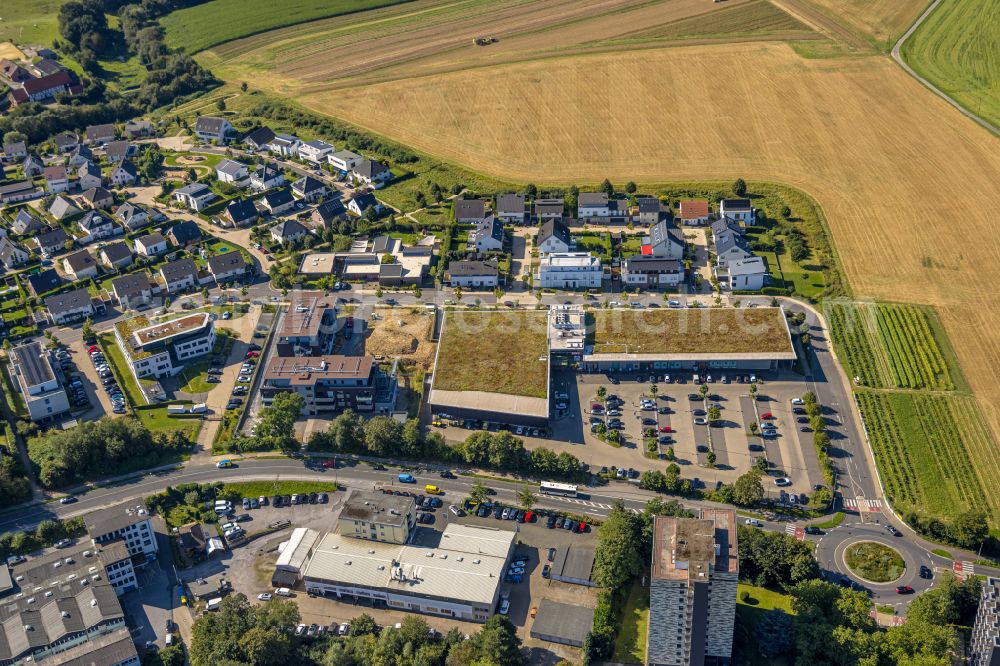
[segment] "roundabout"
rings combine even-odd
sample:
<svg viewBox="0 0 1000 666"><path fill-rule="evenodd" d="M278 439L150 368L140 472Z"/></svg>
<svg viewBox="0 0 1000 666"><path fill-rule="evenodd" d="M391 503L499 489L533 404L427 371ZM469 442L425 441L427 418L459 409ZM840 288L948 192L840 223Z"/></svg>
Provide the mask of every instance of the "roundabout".
<svg viewBox="0 0 1000 666"><path fill-rule="evenodd" d="M905 606L914 596L932 588L934 579L922 577L920 571L933 571L933 563L929 555L917 546L888 532L885 525L861 522L844 524L827 532L816 544L816 555L827 579L865 591L877 605ZM912 593L898 593L897 588L912 588Z"/></svg>

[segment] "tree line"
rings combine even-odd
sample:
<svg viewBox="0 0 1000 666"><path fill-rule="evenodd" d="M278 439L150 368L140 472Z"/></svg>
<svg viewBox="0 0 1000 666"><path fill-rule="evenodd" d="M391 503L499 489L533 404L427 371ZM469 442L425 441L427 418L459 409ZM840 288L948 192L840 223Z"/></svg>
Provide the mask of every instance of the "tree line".
<svg viewBox="0 0 1000 666"><path fill-rule="evenodd" d="M218 611L204 614L195 621L189 655L192 666L291 666L295 665L354 666L462 666L474 664L481 666L525 666L528 662L512 624L505 616L495 615L467 639L460 629L454 628L446 634L432 633L426 621L415 614L405 617L398 628L380 628L371 616L364 614L352 619L348 636L339 637L328 634L315 637L297 637L292 634L300 620L299 609L293 601L276 600L262 605L251 605L244 594L235 594L224 598Z"/></svg>
<svg viewBox="0 0 1000 666"><path fill-rule="evenodd" d="M50 547L63 538L79 536L85 532L85 526L82 518L74 518L63 521L55 520L44 520L39 523L34 530L0 533L0 560L12 555L26 555L42 548Z"/></svg>

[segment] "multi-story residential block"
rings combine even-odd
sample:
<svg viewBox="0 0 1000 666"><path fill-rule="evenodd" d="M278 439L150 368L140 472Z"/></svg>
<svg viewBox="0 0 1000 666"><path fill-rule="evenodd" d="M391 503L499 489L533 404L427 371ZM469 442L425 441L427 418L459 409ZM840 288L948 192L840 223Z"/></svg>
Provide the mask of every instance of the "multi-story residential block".
<svg viewBox="0 0 1000 666"><path fill-rule="evenodd" d="M677 286L683 280L684 274L683 264L677 260L637 255L626 259L622 266L622 279L628 286L667 287Z"/></svg>
<svg viewBox="0 0 1000 666"><path fill-rule="evenodd" d="M361 155L356 154L349 150L342 150L333 152L327 155L328 163L341 172L349 172L360 162L364 159Z"/></svg>
<svg viewBox="0 0 1000 666"><path fill-rule="evenodd" d="M147 556L154 555L158 552L158 545L148 510L140 503L124 503L86 513L84 521L89 537L94 545L103 545L122 540L130 555L137 555L141 553Z"/></svg>
<svg viewBox="0 0 1000 666"><path fill-rule="evenodd" d="M69 401L50 353L37 342L32 342L12 348L12 375L32 420L37 422L48 421L71 410Z"/></svg>
<svg viewBox="0 0 1000 666"><path fill-rule="evenodd" d="M295 291L290 294L290 304L276 335L276 347L279 356L320 356L329 353L335 341L335 335L338 329L337 318L336 298L324 295L322 291Z"/></svg>
<svg viewBox="0 0 1000 666"><path fill-rule="evenodd" d="M272 357L264 373L260 391L262 402L265 406L272 404L275 396L283 392L296 392L305 399L302 415L313 416L323 413L338 412L348 409L361 412L374 410L377 369L372 356L351 356L326 355L307 357Z"/></svg>
<svg viewBox="0 0 1000 666"><path fill-rule="evenodd" d="M971 636L970 655L969 666L1000 666L1000 578L990 576L983 583L982 594Z"/></svg>
<svg viewBox="0 0 1000 666"><path fill-rule="evenodd" d="M738 578L737 527L735 511L728 509L704 509L700 518L685 518L657 516L654 523L654 538L650 582L650 605L647 640L647 665L652 666L680 666L727 665L731 661Z"/></svg>
<svg viewBox="0 0 1000 666"><path fill-rule="evenodd" d="M538 273L536 277L536 285L541 288L558 289L579 289L600 288L603 275L600 259L585 252L570 252L568 253L552 253L541 258Z"/></svg>
<svg viewBox="0 0 1000 666"><path fill-rule="evenodd" d="M208 313L193 313L177 319L153 325L144 315L115 323L115 335L120 348L124 353L125 359L136 378L173 376L180 372L185 364L212 351L216 337L214 324Z"/></svg>

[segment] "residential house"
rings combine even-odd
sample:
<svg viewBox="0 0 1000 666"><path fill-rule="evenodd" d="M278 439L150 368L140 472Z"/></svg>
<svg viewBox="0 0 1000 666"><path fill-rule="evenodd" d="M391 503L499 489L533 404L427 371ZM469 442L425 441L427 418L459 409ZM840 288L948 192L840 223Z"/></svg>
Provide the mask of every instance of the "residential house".
<svg viewBox="0 0 1000 666"><path fill-rule="evenodd" d="M99 257L102 263L110 269L116 270L120 270L131 265L133 260L132 253L127 244L123 242L114 242L101 247L99 251Z"/></svg>
<svg viewBox="0 0 1000 666"><path fill-rule="evenodd" d="M482 199L455 199L453 203L453 212L455 221L461 224L479 224L485 220L487 216L486 211L486 202Z"/></svg>
<svg viewBox="0 0 1000 666"><path fill-rule="evenodd" d="M249 169L247 165L233 160L226 159L219 162L216 168L217 178L219 181L235 185L248 177Z"/></svg>
<svg viewBox="0 0 1000 666"><path fill-rule="evenodd" d="M368 210L372 209L376 214L380 212L382 208L381 204L377 200L373 193L367 191L366 193L358 194L350 199L347 206L347 210L351 213L359 217L366 215Z"/></svg>
<svg viewBox="0 0 1000 666"><path fill-rule="evenodd" d="M219 285L232 281L244 275L247 271L247 265L240 251L233 251L208 258L208 269Z"/></svg>
<svg viewBox="0 0 1000 666"><path fill-rule="evenodd" d="M45 166L41 159L34 155L28 155L21 164L22 170L26 178L33 178L39 176L44 172Z"/></svg>
<svg viewBox="0 0 1000 666"><path fill-rule="evenodd" d="M349 150L345 149L330 153L327 157L328 163L341 172L350 172L365 158Z"/></svg>
<svg viewBox="0 0 1000 666"><path fill-rule="evenodd" d="M261 201L263 207L272 215L279 215L294 209L295 201L289 188L285 187L278 189L269 191L264 196Z"/></svg>
<svg viewBox="0 0 1000 666"><path fill-rule="evenodd" d="M311 221L314 227L319 228L324 228L328 227L337 219L343 217L347 212L342 202L339 198L331 198L317 206L311 213Z"/></svg>
<svg viewBox="0 0 1000 666"><path fill-rule="evenodd" d="M722 199L720 203L719 215L721 219L728 219L748 227L754 223L755 213L750 199L744 198L737 199Z"/></svg>
<svg viewBox="0 0 1000 666"><path fill-rule="evenodd" d="M78 183L81 189L88 190L95 188L102 187L103 183L103 178L101 169L94 163L88 161L81 165L77 171L78 179Z"/></svg>
<svg viewBox="0 0 1000 666"><path fill-rule="evenodd" d="M84 232L85 236L78 238L79 243L85 244L112 237L121 232L121 228L114 224L112 220L99 211L93 210L86 213L77 223L80 229Z"/></svg>
<svg viewBox="0 0 1000 666"><path fill-rule="evenodd" d="M85 141L90 144L100 145L105 144L114 140L116 136L116 128L114 124L103 124L88 126L85 131Z"/></svg>
<svg viewBox="0 0 1000 666"><path fill-rule="evenodd" d="M50 194L64 192L69 189L69 180L65 166L51 166L45 168L43 174L46 185L46 189Z"/></svg>
<svg viewBox="0 0 1000 666"><path fill-rule="evenodd" d="M68 283L54 268L50 268L31 275L27 275L28 290L35 296L40 296L51 292Z"/></svg>
<svg viewBox="0 0 1000 666"><path fill-rule="evenodd" d="M90 277L95 277L98 273L97 262L88 250L84 249L69 255L62 260L63 271L74 280L78 280Z"/></svg>
<svg viewBox="0 0 1000 666"><path fill-rule="evenodd" d="M293 243L309 235L308 229L298 222L294 220L286 220L279 223L271 228L271 236L274 241L280 243L288 242Z"/></svg>
<svg viewBox="0 0 1000 666"><path fill-rule="evenodd" d="M722 217L711 223L710 228L713 240L718 238L728 232L743 236L744 230L737 221Z"/></svg>
<svg viewBox="0 0 1000 666"><path fill-rule="evenodd" d="M283 157L291 157L296 155L301 142L297 137L287 134L277 134L273 140L267 146L269 151Z"/></svg>
<svg viewBox="0 0 1000 666"><path fill-rule="evenodd" d="M243 145L252 151L257 151L265 148L276 136L272 130L266 127L259 127L246 135L243 140Z"/></svg>
<svg viewBox="0 0 1000 666"><path fill-rule="evenodd" d="M640 224L653 225L657 224L660 220L661 206L659 199L654 197L636 197L636 210L634 220Z"/></svg>
<svg viewBox="0 0 1000 666"><path fill-rule="evenodd" d="M63 251L65 244L71 240L61 227L57 227L49 231L41 233L33 238L34 241L43 255L51 255Z"/></svg>
<svg viewBox="0 0 1000 666"><path fill-rule="evenodd" d="M322 182L310 176L306 176L293 182L292 187L293 194L298 198L303 200L309 203L313 203L328 194L328 189Z"/></svg>
<svg viewBox="0 0 1000 666"><path fill-rule="evenodd" d="M37 76L41 77L55 74L66 69L55 59L55 55L51 56L45 55L39 60L33 62L28 66L34 70Z"/></svg>
<svg viewBox="0 0 1000 666"><path fill-rule="evenodd" d="M113 206L115 201L113 194L109 191L102 187L93 187L84 191L81 196L82 199L90 209L109 209Z"/></svg>
<svg viewBox="0 0 1000 666"><path fill-rule="evenodd" d="M185 220L177 223L168 231L167 236L174 245L181 248L193 243L199 242L203 236L199 225L193 221Z"/></svg>
<svg viewBox="0 0 1000 666"><path fill-rule="evenodd" d="M327 156L335 150L333 146L321 140L315 140L302 143L298 146L298 154L303 160L317 164L321 164L327 161Z"/></svg>
<svg viewBox="0 0 1000 666"><path fill-rule="evenodd" d="M79 137L75 133L67 132L59 134L52 138L52 141L58 153L72 152L79 145Z"/></svg>
<svg viewBox="0 0 1000 666"><path fill-rule="evenodd" d="M153 296L153 286L148 275L145 271L141 271L119 277L112 280L111 285L113 296L122 309L137 309L151 304Z"/></svg>
<svg viewBox="0 0 1000 666"><path fill-rule="evenodd" d="M33 78L33 75L26 69L16 62L9 59L2 59L0 62L0 79L5 79L12 84L21 84Z"/></svg>
<svg viewBox="0 0 1000 666"><path fill-rule="evenodd" d="M753 255L745 238L738 234L730 232L725 232L715 238L715 250L718 267L725 267L730 263L749 258Z"/></svg>
<svg viewBox="0 0 1000 666"><path fill-rule="evenodd" d="M14 104L18 105L30 102L43 102L53 98L58 94L67 92L75 94L83 90L73 74L65 70L60 70L52 74L29 80L23 83L22 87L11 90L9 97Z"/></svg>
<svg viewBox="0 0 1000 666"><path fill-rule="evenodd" d="M199 212L210 204L217 197L208 186L197 182L193 182L173 192L173 199L195 212Z"/></svg>
<svg viewBox="0 0 1000 666"><path fill-rule="evenodd" d="M78 214L82 211L74 205L70 199L60 195L55 198L50 205L48 212L55 220L62 220L68 217Z"/></svg>
<svg viewBox="0 0 1000 666"><path fill-rule="evenodd" d="M105 157L110 164L116 164L121 162L130 157L134 152L134 147L127 141L121 140L108 143L105 148Z"/></svg>
<svg viewBox="0 0 1000 666"><path fill-rule="evenodd" d="M709 218L709 204L707 200L682 200L679 205L680 211L680 218L683 225L692 226L700 226L706 224Z"/></svg>
<svg viewBox="0 0 1000 666"><path fill-rule="evenodd" d="M45 226L29 207L21 207L17 212L11 225L12 230L17 234L22 235L30 235L43 230Z"/></svg>
<svg viewBox="0 0 1000 666"><path fill-rule="evenodd" d="M603 192L582 192L578 194L578 218L582 221L590 220L594 218L606 218L610 217L609 198L607 194Z"/></svg>
<svg viewBox="0 0 1000 666"><path fill-rule="evenodd" d="M542 223L536 238L536 245L540 255L544 255L554 253L566 253L571 251L573 244L569 229L560 219L551 218Z"/></svg>
<svg viewBox="0 0 1000 666"><path fill-rule="evenodd" d="M496 209L495 213L504 223L523 224L526 217L526 197L521 194L502 194L497 196L496 201Z"/></svg>
<svg viewBox="0 0 1000 666"><path fill-rule="evenodd" d="M151 121L144 119L126 121L124 128L124 132L125 136L131 139L152 136L154 131Z"/></svg>
<svg viewBox="0 0 1000 666"><path fill-rule="evenodd" d="M125 187L134 184L138 178L138 171L131 161L125 159L113 169L110 180L112 187Z"/></svg>
<svg viewBox="0 0 1000 666"><path fill-rule="evenodd" d="M763 288L768 278L768 273L766 263L762 257L752 256L730 262L726 268L729 276L729 287L734 291L757 291Z"/></svg>
<svg viewBox="0 0 1000 666"><path fill-rule="evenodd" d="M27 262L29 258L29 253L16 243L7 238L0 238L0 261L6 269L11 270L20 266Z"/></svg>
<svg viewBox="0 0 1000 666"><path fill-rule="evenodd" d="M135 240L135 251L140 255L147 257L154 257L163 254L167 251L169 246L165 237L159 233L152 233L141 237Z"/></svg>
<svg viewBox="0 0 1000 666"><path fill-rule="evenodd" d="M166 291L171 294L175 294L181 291L197 286L199 283L197 266L193 260L189 258L185 258L167 263L160 267L160 275L163 281Z"/></svg>
<svg viewBox="0 0 1000 666"><path fill-rule="evenodd" d="M603 276L603 270L599 259L586 252L571 252L567 253L552 253L541 258L535 284L538 288L559 289L583 289L600 288Z"/></svg>
<svg viewBox="0 0 1000 666"><path fill-rule="evenodd" d="M499 280L498 263L494 260L486 260L484 261L451 261L448 267L449 284L454 287L485 289L492 289L498 286Z"/></svg>
<svg viewBox="0 0 1000 666"><path fill-rule="evenodd" d="M661 259L682 260L684 253L685 243L678 233L674 233L674 231L666 220L662 220L651 228L648 236L643 239L641 250L642 255Z"/></svg>
<svg viewBox="0 0 1000 666"><path fill-rule="evenodd" d="M387 166L378 162L367 159L360 162L352 169L350 173L354 180L366 185L378 188L383 184L391 179L391 171Z"/></svg>
<svg viewBox="0 0 1000 666"><path fill-rule="evenodd" d="M22 141L16 141L18 142L5 143L3 146L3 162L13 162L22 160L28 156L26 142Z"/></svg>
<svg viewBox="0 0 1000 666"><path fill-rule="evenodd" d="M650 256L637 255L627 258L624 262L622 268L622 279L625 284L631 286L654 287L670 287L677 286L683 280L684 274L683 264L679 261L674 259L667 259Z"/></svg>
<svg viewBox="0 0 1000 666"><path fill-rule="evenodd" d="M265 191L283 185L285 181L284 175L281 170L269 163L256 166L249 174L251 190L255 192Z"/></svg>
<svg viewBox="0 0 1000 666"><path fill-rule="evenodd" d="M48 312L50 320L55 324L62 324L82 320L95 314L97 308L86 287L81 287L71 291L53 295L44 299L44 303ZM103 311L103 302L100 307Z"/></svg>
<svg viewBox="0 0 1000 666"><path fill-rule="evenodd" d="M206 141L215 141L220 144L224 144L227 139L227 135L234 131L232 125L225 118L205 116L199 117L196 122L195 133L199 140Z"/></svg>
<svg viewBox="0 0 1000 666"><path fill-rule="evenodd" d="M248 225L254 222L259 218L259 214L252 200L246 199L232 200L225 208L224 215L234 226L243 226Z"/></svg>
<svg viewBox="0 0 1000 666"><path fill-rule="evenodd" d="M90 161L94 161L94 157L90 148L85 144L80 143L71 152L67 162L67 165L72 168L77 168Z"/></svg>
<svg viewBox="0 0 1000 666"><path fill-rule="evenodd" d="M328 355L309 357L311 372L302 373L303 359L272 356L263 372L260 392L262 405L270 405L276 396L293 392L303 396L305 401L303 415L312 416L323 413L332 413L350 409L361 412L371 412L374 408L378 367L372 356L347 356Z"/></svg>
<svg viewBox="0 0 1000 666"><path fill-rule="evenodd" d="M35 187L32 181L26 180L7 184L0 186L0 203L7 204L15 203L31 199L36 197L40 194L40 190Z"/></svg>
<svg viewBox="0 0 1000 666"><path fill-rule="evenodd" d="M138 230L152 223L152 218L150 214L143 206L127 202L118 207L115 213L115 218L121 222L130 232Z"/></svg>
<svg viewBox="0 0 1000 666"><path fill-rule="evenodd" d="M499 251L503 249L504 235L504 230L502 221L490 214L473 229L469 232L467 245L468 251L474 251L478 253L484 253L492 251Z"/></svg>

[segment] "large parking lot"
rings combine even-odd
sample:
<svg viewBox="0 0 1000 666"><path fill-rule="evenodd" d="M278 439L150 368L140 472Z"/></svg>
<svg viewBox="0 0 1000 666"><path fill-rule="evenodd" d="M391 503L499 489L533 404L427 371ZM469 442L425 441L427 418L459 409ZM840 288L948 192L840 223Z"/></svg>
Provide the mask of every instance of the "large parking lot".
<svg viewBox="0 0 1000 666"><path fill-rule="evenodd" d="M792 400L800 397L808 389L800 377L791 373L771 373L759 378L757 400L750 397L749 372L740 374L738 383L735 375L727 374L725 384L720 375L711 379L707 400L703 400L690 372L671 375L666 383L663 375L656 375L656 396L651 392L650 375L575 374L568 371L556 376L557 385L573 389L568 415L553 422L555 443L573 442L570 451L589 464L596 471L603 467L623 467L637 470L662 469L668 463L665 456L668 447L672 447L683 478L696 479L707 488L719 481L729 484L749 469L758 456L766 456L771 477L787 476L792 482L787 491L805 493L823 482L810 434L802 431ZM623 442L619 448L613 447L591 432L591 423L611 424L613 419L619 419ZM656 430L659 457L647 457L642 433L651 427ZM750 435L751 423L773 423L776 435L767 439ZM714 404L720 408L720 419L714 427L707 426L708 411ZM594 408L604 402L597 398L599 387L604 387L608 398L618 398L604 409ZM765 486L769 493L776 496L781 490L772 483ZM715 469L707 465L710 450L716 455Z"/></svg>

